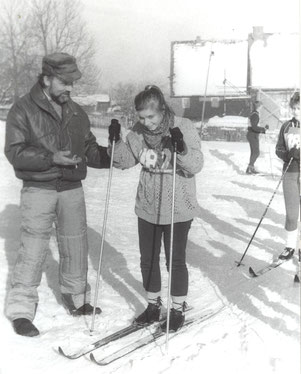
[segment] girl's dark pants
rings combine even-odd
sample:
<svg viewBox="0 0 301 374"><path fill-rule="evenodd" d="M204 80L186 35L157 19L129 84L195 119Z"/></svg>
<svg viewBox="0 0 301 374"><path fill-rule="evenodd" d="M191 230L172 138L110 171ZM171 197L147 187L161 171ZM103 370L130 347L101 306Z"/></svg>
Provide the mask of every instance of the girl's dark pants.
<svg viewBox="0 0 301 374"><path fill-rule="evenodd" d="M250 149L251 153L250 155L249 166L255 167L254 166L254 165L256 161L259 156L260 152L259 147L259 133L251 132L253 131L248 131L247 134L247 139L250 145Z"/></svg>
<svg viewBox="0 0 301 374"><path fill-rule="evenodd" d="M161 288L160 256L161 242L163 236L166 264L168 271L169 262L171 225L158 225L150 223L138 217L138 224L139 242L141 258L141 269L143 281L143 285L146 291L151 292L159 292ZM186 247L189 230L191 226L192 220L176 223L174 225L174 236L173 243L171 293L172 296L186 296L188 291L188 273L186 263Z"/></svg>

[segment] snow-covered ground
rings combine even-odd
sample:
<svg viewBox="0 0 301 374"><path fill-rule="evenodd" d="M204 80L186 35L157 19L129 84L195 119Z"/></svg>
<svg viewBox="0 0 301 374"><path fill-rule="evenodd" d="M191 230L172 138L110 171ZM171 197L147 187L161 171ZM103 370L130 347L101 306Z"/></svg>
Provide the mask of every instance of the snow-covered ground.
<svg viewBox="0 0 301 374"><path fill-rule="evenodd" d="M49 253L44 268L44 275L39 289L40 301L35 321L42 334L36 338L25 338L16 335L4 314L4 306L11 274L18 250L20 218L18 208L21 183L16 178L2 151L4 142L4 123L0 121L0 171L1 175L0 190L0 295L1 349L0 374L81 373L131 373L174 374L188 372L195 374L250 374L257 373L296 374L300 372L300 306L300 288L292 282L296 269L296 259L256 279L247 279L248 265L258 269L280 253L284 246L284 206L281 187L277 193L244 261L245 266L237 267L234 261L240 259L277 184L281 173L281 163L274 157L274 146L267 138L261 137L261 156L257 163L258 169L269 174L273 172L274 176L249 176L244 173L248 162L249 152L248 143L202 142L205 161L203 170L197 177L197 191L200 208L198 217L194 220L188 241L187 256L190 278L188 302L195 310L214 311L215 315L202 323L193 326L170 340L168 355L164 350L164 340L148 346L106 367L97 366L84 357L77 360L69 360L60 356L56 351L59 344L68 351L104 336L130 323L134 317L144 309L145 303L139 265L137 219L134 213L134 202L139 173L139 167L123 171L114 169L104 252L99 302L103 312L96 320L94 337L89 336L90 318L74 318L66 314L60 299L57 275L58 267L58 258L55 235L51 239ZM89 258L89 279L94 293L103 220L108 171L91 169L84 184L88 218L90 251ZM167 275L162 257L163 291L163 301L166 306ZM102 130L93 130L101 143L106 144L107 134ZM98 357L120 345L121 342L95 353Z"/></svg>

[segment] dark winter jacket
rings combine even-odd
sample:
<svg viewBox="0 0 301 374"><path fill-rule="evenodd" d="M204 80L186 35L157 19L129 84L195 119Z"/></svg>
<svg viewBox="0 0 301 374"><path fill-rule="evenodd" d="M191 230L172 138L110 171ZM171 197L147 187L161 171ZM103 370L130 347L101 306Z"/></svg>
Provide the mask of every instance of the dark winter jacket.
<svg viewBox="0 0 301 374"><path fill-rule="evenodd" d="M251 126L248 127L248 131L256 133L265 133L265 128L263 127L258 126L259 120L259 114L256 110L252 112L249 118L249 122Z"/></svg>
<svg viewBox="0 0 301 374"><path fill-rule="evenodd" d="M289 155L289 151L294 147L295 147L300 149L300 122L293 118L283 124L280 130L276 147L276 155L284 161L283 170L286 169L290 159ZM287 172L300 172L300 159L293 159Z"/></svg>
<svg viewBox="0 0 301 374"><path fill-rule="evenodd" d="M45 95L41 86L38 82L31 91L14 104L8 115L6 125L6 132L5 155L14 168L16 176L24 181L24 186L34 186L42 188L55 189L59 191L67 190L81 186L81 180L85 179L87 171L87 166L98 168L109 168L110 159L107 153L107 148L99 146L90 130L90 123L87 115L80 106L70 99L67 103L63 104L62 109L63 114L61 119ZM82 162L77 167L53 165L52 155L59 150L70 150L72 155L76 155L82 158Z"/></svg>

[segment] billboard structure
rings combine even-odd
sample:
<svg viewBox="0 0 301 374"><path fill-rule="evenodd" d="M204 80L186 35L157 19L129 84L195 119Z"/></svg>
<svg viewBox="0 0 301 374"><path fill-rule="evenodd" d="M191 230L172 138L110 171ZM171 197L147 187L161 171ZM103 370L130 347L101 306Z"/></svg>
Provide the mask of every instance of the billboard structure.
<svg viewBox="0 0 301 374"><path fill-rule="evenodd" d="M247 87L248 45L247 40L235 41L220 41L212 40L202 41L197 39L196 41L173 42L171 48L171 96L176 97L207 96L228 96L239 95L246 93ZM225 79L232 83L226 86Z"/></svg>
<svg viewBox="0 0 301 374"><path fill-rule="evenodd" d="M264 33L254 38L254 34L250 34L249 39L250 82L250 88L255 89L259 89L268 91L275 90L289 90L299 88L299 34L283 34L277 33L271 34Z"/></svg>
<svg viewBox="0 0 301 374"><path fill-rule="evenodd" d="M251 89L272 90L289 90L297 88L299 84L299 34L263 33L262 28L258 27L246 40L202 40L198 38L193 41L177 41L171 43L171 65L170 84L172 97L213 96L238 96L249 93Z"/></svg>
<svg viewBox="0 0 301 374"><path fill-rule="evenodd" d="M300 63L299 50L299 34L267 33L263 32L263 27L253 27L253 31L244 40L201 40L200 36L193 41L176 41L171 43L170 87L171 97L186 100L185 115L189 118L207 118L214 116L234 115L247 116L250 109L250 103L252 96L264 101L264 116L273 127L278 127L287 115L288 100L291 94L299 88L299 67ZM211 103L207 106L205 117L206 101Z"/></svg>

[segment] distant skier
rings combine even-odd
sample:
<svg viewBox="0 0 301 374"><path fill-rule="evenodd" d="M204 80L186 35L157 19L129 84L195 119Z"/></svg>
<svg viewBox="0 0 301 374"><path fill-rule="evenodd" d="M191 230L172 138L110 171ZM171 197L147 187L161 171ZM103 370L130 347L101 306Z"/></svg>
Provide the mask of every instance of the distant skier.
<svg viewBox="0 0 301 374"><path fill-rule="evenodd" d="M292 257L297 244L298 232L298 223L300 207L300 96L299 92L295 92L290 100L290 106L293 114L293 118L283 124L280 130L276 147L276 155L284 161L283 170L287 168L289 162L292 158L292 161L283 179L283 190L286 213L286 218L285 227L287 235L286 240L286 246L283 252L279 256L280 259L288 259Z"/></svg>
<svg viewBox="0 0 301 374"><path fill-rule="evenodd" d="M171 292L172 302L172 308L170 314L170 331L176 331L183 325L188 287L188 273L186 263L186 251L187 237L193 219L197 214L198 205L196 197L196 187L194 175L202 169L203 160L200 137L191 121L187 119L176 117L166 102L161 90L155 86L148 86L135 97L135 106L138 116L138 121L128 135L125 143L121 140L117 142L114 155L114 166L123 169L132 167L139 163L142 165L137 192L135 211L138 217L138 228L141 259L141 269L144 288L147 294L148 305L146 310L136 318L136 323L143 324L159 320L161 303L160 251L162 237L164 242L166 262L168 268L169 259L171 224L172 184L172 168L173 146L177 142L177 159L174 228L174 237ZM111 142L114 135L120 140L120 124L110 125L109 131ZM161 327L166 331L166 323Z"/></svg>
<svg viewBox="0 0 301 374"><path fill-rule="evenodd" d="M6 316L11 320L16 333L25 336L37 336L39 332L32 322L35 316L39 300L37 289L41 281L43 266L48 251L53 222L56 226L60 259L58 274L58 279L64 305L73 316L92 314L93 308L90 304L90 287L87 281L88 257L87 226L85 200L81 180L85 179L87 172L87 166L98 168L109 168L110 162L106 147L102 147L97 144L95 137L90 130L90 123L87 115L80 106L71 100L70 95L74 82L82 77L74 57L65 53L54 53L44 57L42 63L42 72L37 82L30 91L13 105L7 117L6 132L5 155L14 168L16 176L23 181L20 207L22 219L21 228L21 243L12 278L12 286L8 293L6 309ZM95 308L97 315L101 312L100 308Z"/></svg>
<svg viewBox="0 0 301 374"><path fill-rule="evenodd" d="M263 133L264 134L269 127L267 124L265 127L258 126L260 119L259 114L259 110L262 105L261 101L254 101L254 108L255 108L249 117L249 122L250 126L248 128L247 137L250 147L250 157L249 164L246 170L246 174L256 174L258 173L255 168L255 163L260 154L259 141L259 134Z"/></svg>

